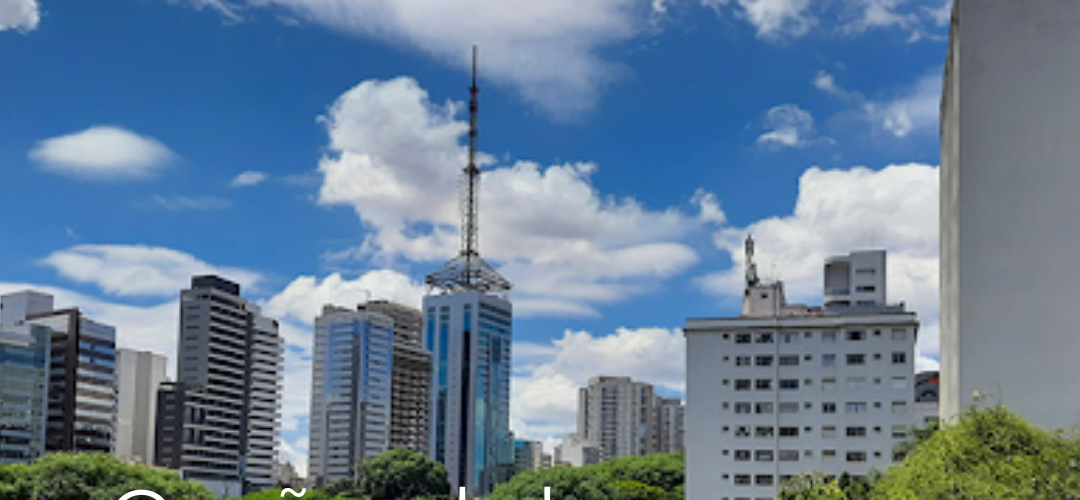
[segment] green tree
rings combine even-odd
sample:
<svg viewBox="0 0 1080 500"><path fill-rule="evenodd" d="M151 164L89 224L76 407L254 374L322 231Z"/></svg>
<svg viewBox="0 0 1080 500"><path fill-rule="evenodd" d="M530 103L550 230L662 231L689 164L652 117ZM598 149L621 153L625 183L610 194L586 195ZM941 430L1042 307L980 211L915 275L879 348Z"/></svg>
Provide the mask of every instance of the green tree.
<svg viewBox="0 0 1080 500"><path fill-rule="evenodd" d="M1035 427L1000 406L987 409L974 409L965 414L959 421L936 432L913 450L903 463L893 467L882 479L874 490L872 497L876 500L1000 500L1042 499L1073 500L1080 499L1080 440L1059 432L1048 432Z"/></svg>
<svg viewBox="0 0 1080 500"><path fill-rule="evenodd" d="M58 453L45 456L29 465L0 465L0 500L117 500L129 491L143 489L154 491L168 500L215 500L214 495L199 483L186 481L173 471L129 464L107 454L70 454Z"/></svg>
<svg viewBox="0 0 1080 500"><path fill-rule="evenodd" d="M912 452L916 448L931 437L940 428L939 422L935 420L923 426L913 426L909 428L909 436L906 440L896 444L892 450L893 454L898 460L902 460Z"/></svg>
<svg viewBox="0 0 1080 500"><path fill-rule="evenodd" d="M450 494L450 488L445 467L424 455L405 449L392 449L372 459L363 461L358 466L360 493L374 500L409 500L422 497L442 497Z"/></svg>
<svg viewBox="0 0 1080 500"><path fill-rule="evenodd" d="M629 457L610 460L599 464L582 467L563 467L518 473L508 482L498 486L487 500L538 500L543 498L544 487L551 487L551 498L562 500L684 500L684 459L682 454L655 454L641 457Z"/></svg>
<svg viewBox="0 0 1080 500"><path fill-rule="evenodd" d="M782 485L778 500L847 500L847 496L837 481L829 478L820 473L798 475Z"/></svg>

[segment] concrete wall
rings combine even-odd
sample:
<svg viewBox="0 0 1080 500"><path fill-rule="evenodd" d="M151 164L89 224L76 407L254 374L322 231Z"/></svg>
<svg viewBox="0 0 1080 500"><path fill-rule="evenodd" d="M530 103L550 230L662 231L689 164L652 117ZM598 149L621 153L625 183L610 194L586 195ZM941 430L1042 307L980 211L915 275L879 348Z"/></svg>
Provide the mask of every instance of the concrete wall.
<svg viewBox="0 0 1080 500"><path fill-rule="evenodd" d="M1065 0L957 0L943 106L941 192L942 417L954 417L972 402L973 391L989 394L987 403L1001 402L1041 427L1065 427L1080 423L1080 385L1064 381L1080 379L1080 332L1072 313L1077 301L1080 267L1074 265L1080 246L1080 197L1075 192L1080 183L1080 48L1080 2Z"/></svg>

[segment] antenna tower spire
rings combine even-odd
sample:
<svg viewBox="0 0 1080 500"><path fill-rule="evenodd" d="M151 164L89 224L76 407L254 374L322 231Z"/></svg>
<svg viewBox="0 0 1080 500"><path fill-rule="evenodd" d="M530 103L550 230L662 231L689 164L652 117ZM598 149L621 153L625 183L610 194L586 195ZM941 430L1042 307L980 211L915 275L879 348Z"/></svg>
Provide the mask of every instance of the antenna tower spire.
<svg viewBox="0 0 1080 500"><path fill-rule="evenodd" d="M425 282L429 288L437 288L445 292L473 291L490 292L507 292L513 286L479 255L479 186L481 170L476 164L478 128L478 100L477 69L478 49L474 44L472 52L472 82L470 87L468 164L462 170L459 191L459 204L461 224L461 247L459 255L446 263L442 269L427 276Z"/></svg>

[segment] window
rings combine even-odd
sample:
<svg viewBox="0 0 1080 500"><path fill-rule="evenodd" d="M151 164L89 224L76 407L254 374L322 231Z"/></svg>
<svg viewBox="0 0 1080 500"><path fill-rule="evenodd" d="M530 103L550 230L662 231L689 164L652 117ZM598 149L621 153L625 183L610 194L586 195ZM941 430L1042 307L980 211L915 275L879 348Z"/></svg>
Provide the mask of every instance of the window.
<svg viewBox="0 0 1080 500"><path fill-rule="evenodd" d="M770 426L760 426L755 428L755 437L762 438L772 438L774 435L774 428Z"/></svg>
<svg viewBox="0 0 1080 500"><path fill-rule="evenodd" d="M799 454L798 450L779 450L779 461L786 462L793 462L799 460Z"/></svg>
<svg viewBox="0 0 1080 500"><path fill-rule="evenodd" d="M735 414L751 414L751 403L735 403Z"/></svg>
<svg viewBox="0 0 1080 500"><path fill-rule="evenodd" d="M881 354L879 353L875 353L873 359L876 361L881 359Z"/></svg>
<svg viewBox="0 0 1080 500"><path fill-rule="evenodd" d="M823 439L831 439L835 438L836 434L836 426L823 426L821 434Z"/></svg>
<svg viewBox="0 0 1080 500"><path fill-rule="evenodd" d="M846 458L848 462L865 462L867 458L865 452L857 451L850 451L846 453Z"/></svg>
<svg viewBox="0 0 1080 500"><path fill-rule="evenodd" d="M767 367L772 366L773 360L773 356L757 356L755 359L755 365L761 367Z"/></svg>
<svg viewBox="0 0 1080 500"><path fill-rule="evenodd" d="M836 379L831 377L829 378L822 378L822 389L827 391L835 389Z"/></svg>
<svg viewBox="0 0 1080 500"><path fill-rule="evenodd" d="M897 414L901 414L906 413L907 409L906 402L900 401L894 401L892 404L892 413Z"/></svg>
<svg viewBox="0 0 1080 500"><path fill-rule="evenodd" d="M849 331L845 334L848 341L861 341L865 340L865 336L864 332L860 331Z"/></svg>
<svg viewBox="0 0 1080 500"><path fill-rule="evenodd" d="M861 354L848 354L846 357L846 364L850 366L854 366L865 365L865 355Z"/></svg>
<svg viewBox="0 0 1080 500"><path fill-rule="evenodd" d="M898 377L892 377L892 387L896 389L903 389L907 387L907 377L902 376Z"/></svg>
<svg viewBox="0 0 1080 500"><path fill-rule="evenodd" d="M822 332L822 341L825 343L835 343L836 339L836 332Z"/></svg>
<svg viewBox="0 0 1080 500"><path fill-rule="evenodd" d="M739 344L744 344L749 343L753 340L751 334L747 333L741 334L736 334L735 338L735 342Z"/></svg>
<svg viewBox="0 0 1080 500"><path fill-rule="evenodd" d="M734 475L734 481L735 485L742 486L747 486L751 484L751 475Z"/></svg>
<svg viewBox="0 0 1080 500"><path fill-rule="evenodd" d="M729 386L730 384L730 380L728 379L724 379L722 383L725 386Z"/></svg>
<svg viewBox="0 0 1080 500"><path fill-rule="evenodd" d="M736 356L736 366L751 366L751 356Z"/></svg>
<svg viewBox="0 0 1080 500"><path fill-rule="evenodd" d="M831 462L835 460L836 456L836 450L822 450L822 458L824 462Z"/></svg>
<svg viewBox="0 0 1080 500"><path fill-rule="evenodd" d="M813 333L808 331L803 333L805 338L809 339L813 337Z"/></svg>
<svg viewBox="0 0 1080 500"><path fill-rule="evenodd" d="M751 384L751 379L735 379L735 391L745 391L750 390Z"/></svg>
<svg viewBox="0 0 1080 500"><path fill-rule="evenodd" d="M780 390L797 390L799 387L799 379L781 379L779 383Z"/></svg>
<svg viewBox="0 0 1080 500"><path fill-rule="evenodd" d="M798 343L799 337L797 333L785 333L781 335L781 339L783 343L789 344L794 343Z"/></svg>
<svg viewBox="0 0 1080 500"><path fill-rule="evenodd" d="M857 292L870 293L875 291L876 287L875 286L865 285L855 286L855 291Z"/></svg>
<svg viewBox="0 0 1080 500"><path fill-rule="evenodd" d="M867 404L864 402L850 402L845 405L845 412L852 414L866 413L867 409Z"/></svg>
<svg viewBox="0 0 1080 500"><path fill-rule="evenodd" d="M757 379L755 385L757 390L772 390L772 379Z"/></svg>
<svg viewBox="0 0 1080 500"><path fill-rule="evenodd" d="M773 403L755 403L755 413L760 414L773 414Z"/></svg>
<svg viewBox="0 0 1080 500"><path fill-rule="evenodd" d="M866 437L867 431L866 427L846 427L846 436L850 438L857 438Z"/></svg>
<svg viewBox="0 0 1080 500"><path fill-rule="evenodd" d="M731 335L726 333L722 335L723 340L729 340Z"/></svg>
<svg viewBox="0 0 1080 500"><path fill-rule="evenodd" d="M773 343L773 337L772 333L757 333L756 343L766 343L770 344Z"/></svg>
<svg viewBox="0 0 1080 500"><path fill-rule="evenodd" d="M848 377L846 380L846 385L848 389L862 389L866 387L866 377Z"/></svg>
<svg viewBox="0 0 1080 500"><path fill-rule="evenodd" d="M748 426L740 426L736 428L735 437L750 437L750 431Z"/></svg>
<svg viewBox="0 0 1080 500"><path fill-rule="evenodd" d="M799 427L780 427L779 432L780 437L799 437Z"/></svg>
<svg viewBox="0 0 1080 500"><path fill-rule="evenodd" d="M770 475L756 475L755 480L755 484L758 486L772 486L774 483L774 476Z"/></svg>
<svg viewBox="0 0 1080 500"><path fill-rule="evenodd" d="M804 380L803 384L806 386L810 386L813 384L813 380L811 379L804 379Z"/></svg>
<svg viewBox="0 0 1080 500"><path fill-rule="evenodd" d="M827 367L834 367L836 363L836 354L823 354L822 357L822 366Z"/></svg>
<svg viewBox="0 0 1080 500"><path fill-rule="evenodd" d="M893 364L905 364L907 360L906 353L904 352L894 352L892 355L892 360Z"/></svg>
<svg viewBox="0 0 1080 500"><path fill-rule="evenodd" d="M798 413L799 407L798 402L780 402L779 405L779 413L784 414L793 414Z"/></svg>
<svg viewBox="0 0 1080 500"><path fill-rule="evenodd" d="M751 456L751 450L735 450L734 455L734 460L741 462L749 461Z"/></svg>
<svg viewBox="0 0 1080 500"><path fill-rule="evenodd" d="M822 405L822 414L836 414L837 406L835 402L823 402Z"/></svg>
<svg viewBox="0 0 1080 500"><path fill-rule="evenodd" d="M772 462L774 458L772 450L757 450L755 453L755 461L764 462Z"/></svg>
<svg viewBox="0 0 1080 500"><path fill-rule="evenodd" d="M902 425L893 425L892 428L892 438L901 440L907 438L907 428Z"/></svg>
<svg viewBox="0 0 1080 500"><path fill-rule="evenodd" d="M786 355L784 356L780 356L779 361L780 366L799 366L799 355Z"/></svg>
<svg viewBox="0 0 1080 500"><path fill-rule="evenodd" d="M726 401L722 403L722 409L726 410L729 409L730 403Z"/></svg>
<svg viewBox="0 0 1080 500"><path fill-rule="evenodd" d="M891 332L891 337L893 341L901 341L906 340L906 331L902 329L893 329Z"/></svg>

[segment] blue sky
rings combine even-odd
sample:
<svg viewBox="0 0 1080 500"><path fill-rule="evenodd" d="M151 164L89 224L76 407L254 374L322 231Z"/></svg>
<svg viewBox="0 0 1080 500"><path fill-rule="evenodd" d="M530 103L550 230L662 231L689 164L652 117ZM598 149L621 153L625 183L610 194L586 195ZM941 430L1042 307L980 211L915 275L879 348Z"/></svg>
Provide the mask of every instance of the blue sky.
<svg viewBox="0 0 1080 500"><path fill-rule="evenodd" d="M463 156L470 45L480 44L481 123L479 144L485 157L480 250L515 283L515 362L513 428L522 435L549 440L573 429L574 388L593 374L629 375L653 382L665 393L680 394L683 368L680 326L686 317L737 315L744 234L756 234L761 273L787 281L789 299L817 303L823 256L876 246L890 251L890 300L907 302L923 320L920 367L934 367L937 350L937 114L949 3L942 0L612 0L589 2L306 0L118 0L107 2L0 0L0 292L32 287L52 291L63 305L78 305L118 327L120 345L170 354L175 351L176 297L193 272L219 272L243 283L246 295L281 320L288 345L284 427L285 457L303 462L312 320L323 302L354 304L369 295L419 304L423 276L452 256L457 245L455 191Z"/></svg>

